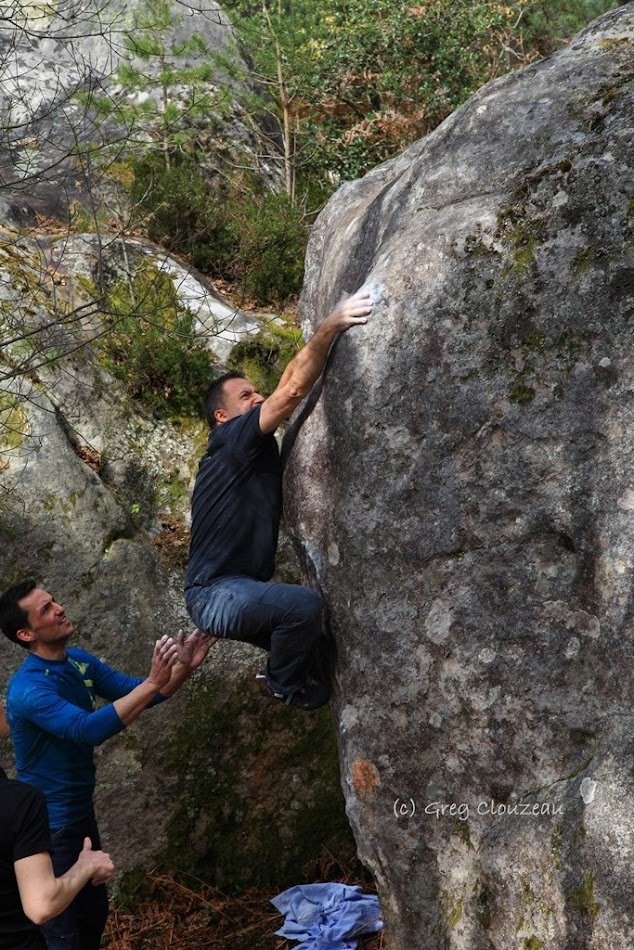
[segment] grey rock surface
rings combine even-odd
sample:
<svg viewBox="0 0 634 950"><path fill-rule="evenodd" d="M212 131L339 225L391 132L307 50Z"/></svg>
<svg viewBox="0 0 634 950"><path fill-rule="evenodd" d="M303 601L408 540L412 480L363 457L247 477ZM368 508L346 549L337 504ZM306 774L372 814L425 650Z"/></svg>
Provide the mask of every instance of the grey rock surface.
<svg viewBox="0 0 634 950"><path fill-rule="evenodd" d="M634 422L634 3L596 20L556 56L485 86L433 133L363 179L343 186L323 211L311 236L302 304L309 333L342 293L370 283L378 303L367 326L350 331L336 343L320 397L302 407L291 430L286 478L287 522L301 544L307 572L323 590L338 651L336 708L343 786L359 852L377 879L390 950L611 950L634 946L634 716L633 712Z"/></svg>

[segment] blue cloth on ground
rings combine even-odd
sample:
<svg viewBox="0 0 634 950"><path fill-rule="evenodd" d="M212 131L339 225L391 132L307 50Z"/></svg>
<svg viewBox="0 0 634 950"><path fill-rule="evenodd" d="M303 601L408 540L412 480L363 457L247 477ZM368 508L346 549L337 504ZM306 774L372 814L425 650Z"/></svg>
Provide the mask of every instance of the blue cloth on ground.
<svg viewBox="0 0 634 950"><path fill-rule="evenodd" d="M293 886L270 900L274 907L286 917L284 926L275 933L290 940L302 941L294 950L356 950L359 938L379 931L383 928L378 899L375 895L364 894L359 886L352 886L336 883L320 883Z"/></svg>

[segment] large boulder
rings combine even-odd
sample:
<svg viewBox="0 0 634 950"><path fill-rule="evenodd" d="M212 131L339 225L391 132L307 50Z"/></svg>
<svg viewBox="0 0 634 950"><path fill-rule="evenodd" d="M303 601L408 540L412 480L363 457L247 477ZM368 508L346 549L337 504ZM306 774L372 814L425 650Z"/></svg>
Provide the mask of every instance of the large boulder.
<svg viewBox="0 0 634 950"><path fill-rule="evenodd" d="M630 3L598 19L557 56L486 85L431 135L334 196L314 226L302 304L311 328L342 293L370 283L378 305L366 327L348 332L336 345L321 396L302 409L290 435L286 483L287 519L302 546L308 572L323 590L338 651L336 711L343 785L359 852L377 879L391 950L512 950L575 950L634 946L634 795L632 573L634 562L634 427L631 403L634 378L634 5Z"/></svg>

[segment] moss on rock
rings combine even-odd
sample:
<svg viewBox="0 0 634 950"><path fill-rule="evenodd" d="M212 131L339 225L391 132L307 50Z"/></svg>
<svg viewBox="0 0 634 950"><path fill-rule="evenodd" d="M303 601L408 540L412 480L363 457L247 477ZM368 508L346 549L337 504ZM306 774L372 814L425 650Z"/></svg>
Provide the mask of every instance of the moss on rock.
<svg viewBox="0 0 634 950"><path fill-rule="evenodd" d="M244 372L257 389L264 393L269 393L275 388L285 367L301 346L303 341L300 327L293 324L282 325L272 323L254 337L235 345L231 353L230 366Z"/></svg>
<svg viewBox="0 0 634 950"><path fill-rule="evenodd" d="M509 401L522 405L532 402L535 396L535 391L533 387L525 384L522 380L518 380L509 392Z"/></svg>
<svg viewBox="0 0 634 950"><path fill-rule="evenodd" d="M12 451L20 447L28 434L28 419L24 409L20 404L17 398L6 392L0 396L0 449Z"/></svg>
<svg viewBox="0 0 634 950"><path fill-rule="evenodd" d="M583 916L594 918L600 913L601 905L596 902L594 895L594 876L591 872L585 875L582 885L570 895L570 904Z"/></svg>
<svg viewBox="0 0 634 950"><path fill-rule="evenodd" d="M354 860L355 848L345 813L339 782L336 744L329 711L307 715L269 701L249 676L235 686L199 681L192 691L186 719L177 734L170 750L171 768L181 776L179 803L168 829L168 845L163 857L167 864L199 875L229 892L255 885L280 888L304 879L306 867L327 856L346 864Z"/></svg>
<svg viewBox="0 0 634 950"><path fill-rule="evenodd" d="M544 941L540 939L534 935L532 935L525 939L521 950L541 950L545 946Z"/></svg>

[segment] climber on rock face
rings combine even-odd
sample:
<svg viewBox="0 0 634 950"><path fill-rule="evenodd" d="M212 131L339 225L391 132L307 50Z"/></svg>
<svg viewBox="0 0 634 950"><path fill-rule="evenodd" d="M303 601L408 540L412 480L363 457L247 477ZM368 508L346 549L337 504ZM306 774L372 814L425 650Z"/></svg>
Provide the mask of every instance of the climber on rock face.
<svg viewBox="0 0 634 950"><path fill-rule="evenodd" d="M309 342L290 361L273 393L266 400L240 372L225 373L211 384L205 398L206 415L211 430L207 451L201 460L193 494L190 555L185 584L186 606L197 627L213 636L248 642L270 651L265 676L269 695L303 710L317 709L328 701L330 689L321 672L314 683L315 671L323 666L321 597L313 590L299 585L272 583L282 504L282 464L274 433L312 389L324 369L332 343L339 334L366 322L373 306L370 293L362 289L340 301L330 315L324 319Z"/></svg>

